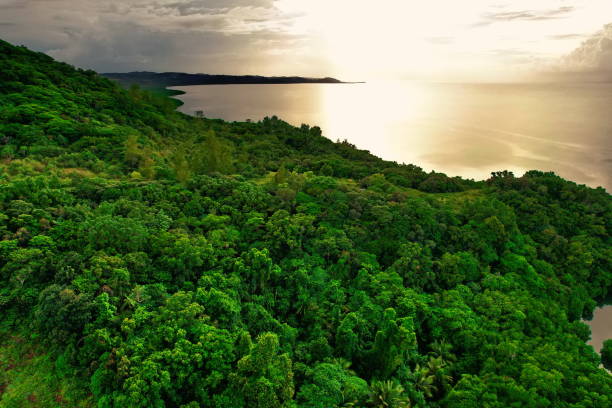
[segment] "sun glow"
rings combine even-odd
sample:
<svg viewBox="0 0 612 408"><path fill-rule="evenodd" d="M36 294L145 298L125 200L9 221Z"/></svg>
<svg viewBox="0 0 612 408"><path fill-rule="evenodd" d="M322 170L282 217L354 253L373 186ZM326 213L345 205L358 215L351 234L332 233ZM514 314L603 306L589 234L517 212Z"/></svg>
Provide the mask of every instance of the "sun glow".
<svg viewBox="0 0 612 408"><path fill-rule="evenodd" d="M316 37L335 72L345 78L394 77L443 78L451 80L455 77L485 79L520 74L541 60L558 56L573 49L581 40L579 35L561 41L552 39L570 33L587 33L597 29L609 20L610 4L608 0L594 0L587 2L571 2L577 6L564 6L565 2L556 0L543 0L538 2L519 0L505 6L486 0L475 0L467 2L454 2L438 0L423 2L400 0L380 0L375 3L358 0L311 0L307 2L299 0L280 0L275 4L281 11L295 16L293 29L295 33Z"/></svg>

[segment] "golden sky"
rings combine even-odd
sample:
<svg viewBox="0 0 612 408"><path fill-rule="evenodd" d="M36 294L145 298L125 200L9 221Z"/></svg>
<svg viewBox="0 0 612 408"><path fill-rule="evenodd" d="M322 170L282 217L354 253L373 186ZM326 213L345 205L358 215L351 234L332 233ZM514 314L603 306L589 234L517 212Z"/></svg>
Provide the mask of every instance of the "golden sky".
<svg viewBox="0 0 612 408"><path fill-rule="evenodd" d="M545 66L555 59L571 51L603 25L612 21L612 0L516 0L508 1L468 0L464 1L436 0L419 1L397 0L362 1L357 0L279 0L276 6L288 13L302 15L295 19L292 28L298 33L307 33L322 50L335 71L351 77L375 76L448 78L488 78L515 76Z"/></svg>
<svg viewBox="0 0 612 408"><path fill-rule="evenodd" d="M140 70L199 72L237 74L334 76L348 80L369 80L375 78L416 78L440 80L483 80L510 79L548 66L562 56L569 53L612 20L612 0L263 0L0 0L0 38L45 52L63 61L104 72ZM612 56L604 53L589 60L598 61Z"/></svg>

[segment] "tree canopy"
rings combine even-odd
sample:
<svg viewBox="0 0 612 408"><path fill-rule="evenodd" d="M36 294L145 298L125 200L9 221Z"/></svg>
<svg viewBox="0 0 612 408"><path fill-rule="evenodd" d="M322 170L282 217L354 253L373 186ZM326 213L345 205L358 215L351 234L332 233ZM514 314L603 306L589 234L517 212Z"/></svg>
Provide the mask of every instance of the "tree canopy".
<svg viewBox="0 0 612 408"><path fill-rule="evenodd" d="M20 406L37 401L41 406L170 407L609 407L612 403L612 376L598 365L610 365L610 341L606 341L601 357L586 343L591 332L583 320L612 292L611 197L605 190L578 185L547 172L531 171L520 177L502 171L481 183L383 160L348 143L328 141L318 127L294 127L272 116L257 122L228 122L182 115L170 99L135 88L126 90L93 72L76 69L41 54L0 41L0 333L5 340L0 341L0 406ZM28 360L52 379L32 388L15 371ZM42 345L41 359L4 357L22 342ZM44 396L43 384L53 392Z"/></svg>

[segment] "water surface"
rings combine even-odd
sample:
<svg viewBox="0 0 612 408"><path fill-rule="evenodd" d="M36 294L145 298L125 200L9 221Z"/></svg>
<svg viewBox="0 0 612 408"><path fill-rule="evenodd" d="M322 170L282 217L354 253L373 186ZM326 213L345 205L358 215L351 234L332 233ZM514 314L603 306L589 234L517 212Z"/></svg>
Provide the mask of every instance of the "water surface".
<svg viewBox="0 0 612 408"><path fill-rule="evenodd" d="M257 120L274 115L294 125L307 124L321 127L325 136L333 140L344 139L385 159L418 165L428 171L433 169L452 175L478 179L487 178L491 171L507 169L518 175L529 169L553 171L565 178L595 187L602 185L609 191L612 185L612 84L436 84L399 81L356 84L213 85L177 87L187 93L178 97L185 103L179 110L189 114L201 109L207 117L236 121L248 119Z"/></svg>
<svg viewBox="0 0 612 408"><path fill-rule="evenodd" d="M607 305L602 307L597 308L594 312L592 320L585 322L591 327L592 335L591 339L588 344L592 345L596 352L599 353L603 345L603 342L608 339L612 339L612 305Z"/></svg>

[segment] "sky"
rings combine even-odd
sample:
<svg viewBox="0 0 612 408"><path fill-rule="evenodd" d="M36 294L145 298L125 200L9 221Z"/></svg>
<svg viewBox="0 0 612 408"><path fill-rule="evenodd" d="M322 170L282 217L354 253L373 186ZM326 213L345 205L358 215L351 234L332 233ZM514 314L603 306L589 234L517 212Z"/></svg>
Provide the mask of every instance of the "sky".
<svg viewBox="0 0 612 408"><path fill-rule="evenodd" d="M403 78L437 80L489 80L521 78L534 72L574 70L612 70L612 26L603 27L612 21L612 0L231 0L0 0L0 38L47 53L59 60L101 72L123 72L135 70L274 75L334 76L346 80L370 80L376 78Z"/></svg>

